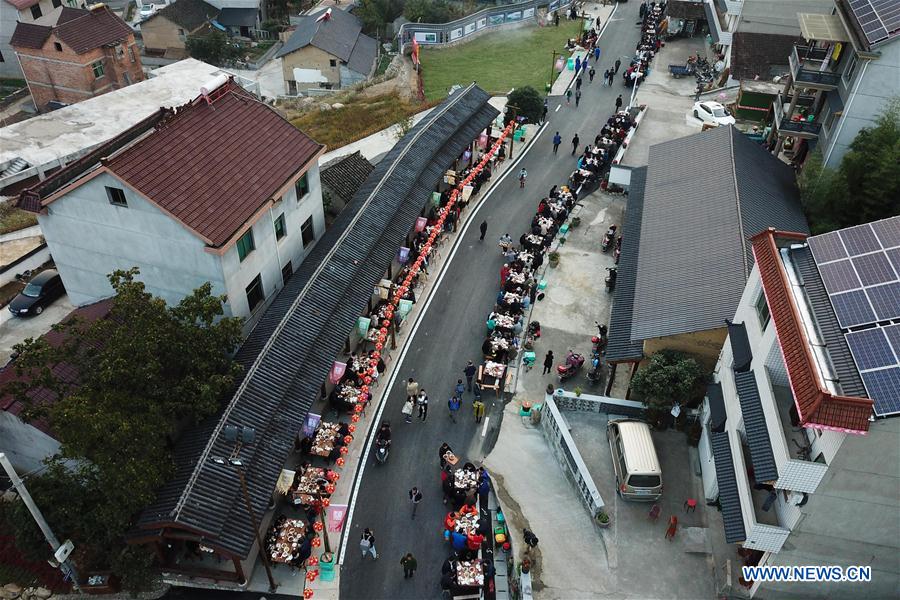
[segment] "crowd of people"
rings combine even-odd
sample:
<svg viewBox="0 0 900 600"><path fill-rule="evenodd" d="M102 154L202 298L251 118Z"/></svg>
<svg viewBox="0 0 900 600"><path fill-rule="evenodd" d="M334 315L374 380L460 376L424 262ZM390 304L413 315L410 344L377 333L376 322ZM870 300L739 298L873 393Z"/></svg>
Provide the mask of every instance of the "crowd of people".
<svg viewBox="0 0 900 600"><path fill-rule="evenodd" d="M661 47L662 43L661 37L667 29L668 22L665 16L665 2L651 2L641 5L641 37L636 47L636 53L627 69L623 73L623 82L626 87L633 87L641 82L648 73L651 61Z"/></svg>

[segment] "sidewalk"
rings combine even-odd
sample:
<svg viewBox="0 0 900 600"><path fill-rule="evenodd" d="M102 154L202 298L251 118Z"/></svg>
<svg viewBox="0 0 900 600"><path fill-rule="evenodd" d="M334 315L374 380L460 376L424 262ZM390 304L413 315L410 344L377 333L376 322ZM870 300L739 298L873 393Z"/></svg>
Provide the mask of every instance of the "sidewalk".
<svg viewBox="0 0 900 600"><path fill-rule="evenodd" d="M617 4L605 6L598 3L586 3L583 10L595 19L599 16L601 20L601 29L606 26ZM570 70L566 66L553 84L550 91L549 96L562 96L575 78L574 70ZM578 49L570 55L572 60L578 57L583 60L588 51L584 49ZM601 61L603 57L601 53Z"/></svg>

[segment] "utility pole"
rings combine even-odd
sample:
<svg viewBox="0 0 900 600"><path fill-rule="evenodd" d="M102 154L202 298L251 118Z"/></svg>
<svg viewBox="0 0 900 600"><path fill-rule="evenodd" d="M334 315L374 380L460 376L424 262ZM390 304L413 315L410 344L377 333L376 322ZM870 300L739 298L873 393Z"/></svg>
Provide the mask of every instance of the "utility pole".
<svg viewBox="0 0 900 600"><path fill-rule="evenodd" d="M13 466L4 453L0 452L0 462L16 490L42 532L51 549L55 554L61 545L30 495L24 483L18 476ZM60 562L59 566L61 571L71 578L74 589L79 593L83 593L79 585L77 572L73 563L68 558Z"/></svg>
<svg viewBox="0 0 900 600"><path fill-rule="evenodd" d="M273 576L268 558L268 553L263 544L259 531L259 526L252 506L243 472L240 466L232 463L241 483L242 495L248 511L253 529L268 579L270 588L269 589L270 593L274 593L277 589L278 585Z"/></svg>
<svg viewBox="0 0 900 600"><path fill-rule="evenodd" d="M555 80L554 75L556 68L555 66L556 62L557 56L561 56L561 53L553 49L552 54L552 58L550 76L548 94L552 91L552 86Z"/></svg>

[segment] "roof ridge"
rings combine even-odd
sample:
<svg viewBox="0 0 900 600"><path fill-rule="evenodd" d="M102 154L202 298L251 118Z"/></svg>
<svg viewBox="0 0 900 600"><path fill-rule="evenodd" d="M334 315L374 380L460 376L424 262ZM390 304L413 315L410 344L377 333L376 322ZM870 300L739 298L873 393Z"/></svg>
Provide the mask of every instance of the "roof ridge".
<svg viewBox="0 0 900 600"><path fill-rule="evenodd" d="M738 221L738 230L740 245L743 259L742 264L745 282L749 278L748 259L748 250L744 231L740 192L738 184L734 133L737 129L732 125L728 125L729 145L731 153L732 179L734 187L736 203L736 209Z"/></svg>

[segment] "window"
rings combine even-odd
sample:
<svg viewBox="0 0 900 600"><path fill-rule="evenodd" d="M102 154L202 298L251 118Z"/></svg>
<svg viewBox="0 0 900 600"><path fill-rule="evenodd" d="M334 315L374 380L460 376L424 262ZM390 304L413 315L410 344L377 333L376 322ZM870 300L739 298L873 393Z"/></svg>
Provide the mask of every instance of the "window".
<svg viewBox="0 0 900 600"><path fill-rule="evenodd" d="M295 184L296 195L298 201L302 199L309 191L308 177L305 173Z"/></svg>
<svg viewBox="0 0 900 600"><path fill-rule="evenodd" d="M331 59L329 62L329 63L331 67L335 67L337 66L337 62L335 59Z"/></svg>
<svg viewBox="0 0 900 600"><path fill-rule="evenodd" d="M761 330L765 331L770 319L770 313L764 292L760 292L755 304L755 307Z"/></svg>
<svg viewBox="0 0 900 600"><path fill-rule="evenodd" d="M854 53L853 53L848 64L848 66L843 76L844 81L849 84L851 81L857 65L858 61L858 56Z"/></svg>
<svg viewBox="0 0 900 600"><path fill-rule="evenodd" d="M102 61L97 61L93 63L92 62L91 66L94 76L98 79L104 76L104 67Z"/></svg>
<svg viewBox="0 0 900 600"><path fill-rule="evenodd" d="M297 93L297 85L296 81L290 80L287 81L288 85L288 89L289 95L296 95Z"/></svg>
<svg viewBox="0 0 900 600"><path fill-rule="evenodd" d="M289 261L281 270L283 281L286 284L293 274L292 263Z"/></svg>
<svg viewBox="0 0 900 600"><path fill-rule="evenodd" d="M185 40L185 33L184 29L180 28L178 28L177 31L179 38L183 40L184 38Z"/></svg>
<svg viewBox="0 0 900 600"><path fill-rule="evenodd" d="M836 121L841 117L842 111L833 111L827 116L823 126L826 132L830 131L833 127Z"/></svg>
<svg viewBox="0 0 900 600"><path fill-rule="evenodd" d="M237 242L237 248L240 261L243 261L255 248L252 229L246 232Z"/></svg>
<svg viewBox="0 0 900 600"><path fill-rule="evenodd" d="M62 0L52 0L52 6L55 8L59 8L62 4Z"/></svg>
<svg viewBox="0 0 900 600"><path fill-rule="evenodd" d="M135 63L136 59L134 48L132 45L130 48L129 46L129 55L131 63Z"/></svg>
<svg viewBox="0 0 900 600"><path fill-rule="evenodd" d="M6 62L2 54L2 52L0 52L0 63Z"/></svg>
<svg viewBox="0 0 900 600"><path fill-rule="evenodd" d="M59 52L62 52L63 50L61 43L57 42L55 42L54 45L55 50Z"/></svg>
<svg viewBox="0 0 900 600"><path fill-rule="evenodd" d="M108 186L105 188L110 203L116 206L127 207L127 203L125 195L123 190L119 188L109 187Z"/></svg>
<svg viewBox="0 0 900 600"><path fill-rule="evenodd" d="M285 219L283 212L280 216L275 219L274 224L276 239L278 240L282 239L286 234Z"/></svg>
<svg viewBox="0 0 900 600"><path fill-rule="evenodd" d="M39 4L32 6L30 10L32 17L36 20L42 17L42 12Z"/></svg>
<svg viewBox="0 0 900 600"><path fill-rule="evenodd" d="M314 231L313 220L310 216L303 224L301 228L302 242L305 249L308 245L315 241L315 235Z"/></svg>
<svg viewBox="0 0 900 600"><path fill-rule="evenodd" d="M124 47L121 45L116 45L115 50L116 58L121 60L124 56Z"/></svg>
<svg viewBox="0 0 900 600"><path fill-rule="evenodd" d="M261 276L257 275L245 289L248 305L251 312L264 300L263 288L262 287Z"/></svg>
<svg viewBox="0 0 900 600"><path fill-rule="evenodd" d="M67 0L68 7L69 6L73 8L78 8L78 5L77 0Z"/></svg>

